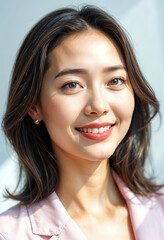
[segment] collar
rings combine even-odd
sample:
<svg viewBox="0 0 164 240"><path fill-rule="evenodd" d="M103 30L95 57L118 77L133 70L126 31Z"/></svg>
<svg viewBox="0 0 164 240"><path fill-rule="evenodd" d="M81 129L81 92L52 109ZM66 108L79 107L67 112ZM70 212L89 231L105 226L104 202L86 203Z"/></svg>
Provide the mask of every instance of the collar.
<svg viewBox="0 0 164 240"><path fill-rule="evenodd" d="M87 240L85 236L73 219L71 219L63 205L55 192L54 192L47 198L27 208L28 213L31 224L33 234L52 237L51 239L56 240L57 240L59 236L59 234L62 239L66 239L77 240L77 236L78 236L78 240Z"/></svg>
<svg viewBox="0 0 164 240"><path fill-rule="evenodd" d="M158 239L156 240L164 239L164 194L164 189L160 190L160 193L163 194L163 195L158 195L152 194L149 198L144 196L139 195L132 192L121 179L113 170L112 174L115 181L119 189L127 204L128 209L132 226L135 237L138 240L143 240Z"/></svg>
<svg viewBox="0 0 164 240"><path fill-rule="evenodd" d="M33 233L39 235L49 236L53 236L53 239L57 239L60 234L64 234L65 230L67 232L66 239L76 240L78 235L78 240L82 240L86 239L86 238L80 229L72 219L71 219L63 205L55 192L47 198L27 208L27 209L31 223ZM134 233L137 240L143 239L145 240L150 239L161 239L161 233L158 229L164 229L164 218L164 214L159 206L159 202L157 197L153 197L149 199L135 194L131 191L116 173L112 170L112 175L119 189L127 204ZM151 233L147 239L145 233L146 231ZM164 209L164 197L160 199L163 201L162 205ZM163 231L162 235L164 239L164 230ZM154 220L158 218L158 222ZM150 230L147 226L151 226Z"/></svg>
<svg viewBox="0 0 164 240"><path fill-rule="evenodd" d="M56 193L54 192L47 198L27 208L28 211L33 233L39 235L51 236L54 235L59 235L64 227L66 225L70 218L67 212L58 197Z"/></svg>

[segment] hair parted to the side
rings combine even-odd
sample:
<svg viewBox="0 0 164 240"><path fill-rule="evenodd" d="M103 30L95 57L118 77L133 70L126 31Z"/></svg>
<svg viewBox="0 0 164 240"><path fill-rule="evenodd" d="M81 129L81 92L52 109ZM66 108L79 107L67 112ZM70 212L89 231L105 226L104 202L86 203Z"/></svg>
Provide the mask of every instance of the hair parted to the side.
<svg viewBox="0 0 164 240"><path fill-rule="evenodd" d="M134 54L126 35L122 29L112 17L100 9L89 6L84 6L81 10L77 10L70 8L65 8L54 11L46 16L36 24L28 34L20 48L15 64L11 81L6 112L2 124L5 133L10 142L17 154L20 161L20 174L23 170L25 174L24 186L19 193L12 194L8 192L8 196L19 201L23 204L31 204L45 198L53 192L59 181L59 171L52 148L50 139L43 121L38 125L34 124L32 119L27 115L29 110L39 99L43 78L48 66L48 54L66 38L72 34L84 31L88 31L91 28L98 29L114 41L121 51L134 92L135 98L135 108L130 129L109 160L110 165L123 180L132 191L139 194L148 196L151 193L155 193L161 186L155 184L144 176L144 166L148 151L150 140L150 121L159 111L159 105L154 93L141 73Z"/></svg>

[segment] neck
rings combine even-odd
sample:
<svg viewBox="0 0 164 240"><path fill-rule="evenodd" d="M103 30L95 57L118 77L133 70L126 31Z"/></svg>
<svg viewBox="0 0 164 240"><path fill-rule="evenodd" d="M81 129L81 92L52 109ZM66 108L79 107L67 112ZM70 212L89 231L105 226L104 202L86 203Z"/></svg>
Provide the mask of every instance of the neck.
<svg viewBox="0 0 164 240"><path fill-rule="evenodd" d="M81 161L76 159L68 158L59 159L60 178L60 182L58 187L56 191L59 197L67 211L72 215L82 213L86 213L90 212L92 214L98 214L103 211L107 209L114 208L114 206L124 204L123 199L116 186L111 175L109 164L107 159L100 161L91 161L83 160Z"/></svg>

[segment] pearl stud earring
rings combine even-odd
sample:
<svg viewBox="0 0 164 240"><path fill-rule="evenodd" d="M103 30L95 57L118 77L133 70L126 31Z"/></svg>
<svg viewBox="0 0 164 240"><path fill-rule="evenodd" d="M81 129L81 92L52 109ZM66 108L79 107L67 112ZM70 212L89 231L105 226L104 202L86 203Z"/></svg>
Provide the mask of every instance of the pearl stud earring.
<svg viewBox="0 0 164 240"><path fill-rule="evenodd" d="M35 121L34 119L34 124L38 125L39 124L39 120L37 118Z"/></svg>

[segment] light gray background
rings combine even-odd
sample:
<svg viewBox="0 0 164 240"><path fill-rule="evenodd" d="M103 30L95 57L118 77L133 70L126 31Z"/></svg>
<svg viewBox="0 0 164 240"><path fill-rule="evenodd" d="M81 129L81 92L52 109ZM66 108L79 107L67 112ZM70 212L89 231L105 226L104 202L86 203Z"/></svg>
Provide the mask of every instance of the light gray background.
<svg viewBox="0 0 164 240"><path fill-rule="evenodd" d="M161 104L161 112L164 117L164 25L163 27L164 19L164 0L90 0L86 1L74 0L62 0L58 1L54 0L13 0L0 0L0 122L4 112L8 89L11 72L15 57L18 49L25 35L39 19L49 12L58 8L65 7L81 6L87 4L95 5L100 7L107 11L115 17L127 31L135 51L139 63L144 74L153 88ZM16 203L12 201L3 201L2 194L5 186L8 186L12 190L17 180L17 164L16 157L10 148L6 143L2 132L0 129L0 212ZM153 127L152 142L151 146L155 173L159 182L164 181L164 153L163 145L164 123L158 131L158 119L155 120L153 120Z"/></svg>

